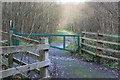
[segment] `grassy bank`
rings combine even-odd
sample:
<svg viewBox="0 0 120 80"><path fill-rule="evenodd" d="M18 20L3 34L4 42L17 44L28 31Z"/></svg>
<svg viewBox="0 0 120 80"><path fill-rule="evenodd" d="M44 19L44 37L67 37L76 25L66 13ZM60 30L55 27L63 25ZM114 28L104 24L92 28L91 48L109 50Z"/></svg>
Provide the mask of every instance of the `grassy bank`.
<svg viewBox="0 0 120 80"><path fill-rule="evenodd" d="M72 35L77 33L74 33L71 31L63 29L59 29L59 30L56 31L59 32L64 32Z"/></svg>

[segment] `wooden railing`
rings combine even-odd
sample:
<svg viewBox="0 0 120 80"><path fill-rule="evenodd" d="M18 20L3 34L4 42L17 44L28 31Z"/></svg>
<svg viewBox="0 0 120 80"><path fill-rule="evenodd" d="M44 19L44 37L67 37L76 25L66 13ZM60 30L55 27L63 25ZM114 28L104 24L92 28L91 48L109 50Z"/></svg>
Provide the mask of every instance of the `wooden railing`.
<svg viewBox="0 0 120 80"><path fill-rule="evenodd" d="M120 39L120 36L114 35L104 34L98 33L86 32L82 32L83 37L81 37L81 52L83 52L83 51L93 55L96 56L103 58L107 58L108 59L120 61L120 54L120 49L114 50L116 49L112 49L108 47L105 48L103 45L104 44L108 44L114 46L112 47L117 46L119 48L120 47L120 43L116 42L108 41L105 40L106 36L107 38L110 37L116 38L118 40L119 37ZM105 51L112 52L118 54L119 56L115 57L114 57L111 55L105 55L104 53ZM95 45L89 44L89 41L93 41L92 42L97 44ZM91 48L94 49L96 49L96 51L92 52L94 51L90 50Z"/></svg>
<svg viewBox="0 0 120 80"><path fill-rule="evenodd" d="M3 78L18 74L22 74L24 72L32 70L33 71L39 74L40 74L41 78L49 77L48 66L49 68L50 62L48 55L48 51L49 47L48 40L47 38L42 38L40 41L36 40L35 40L21 36L16 35L11 32L10 33L9 39L10 38L8 41L10 42L7 42L11 44L10 45L12 44L12 38L14 38L18 40L25 41L23 42L32 43L36 45L21 46L4 46L0 47L1 50L2 48L2 53L0 53L0 57L5 56L7 59L8 57L8 64L6 64L10 67L9 68L5 70L1 70L0 73L1 74L3 75L1 76L0 77L1 78ZM28 53L26 55L35 59L39 61L37 62L30 64L24 62L20 60L15 58L13 55L14 54L19 54L17 53L22 54ZM21 65L22 66L16 67L14 67L13 64L14 62ZM34 54L29 51L39 51L39 54ZM5 33L5 34L9 35L6 33Z"/></svg>

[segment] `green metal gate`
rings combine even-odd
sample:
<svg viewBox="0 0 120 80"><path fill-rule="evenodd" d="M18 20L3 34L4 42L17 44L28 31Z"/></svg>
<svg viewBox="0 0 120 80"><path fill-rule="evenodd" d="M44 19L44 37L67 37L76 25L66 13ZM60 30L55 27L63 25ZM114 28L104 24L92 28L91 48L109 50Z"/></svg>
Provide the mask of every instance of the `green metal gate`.
<svg viewBox="0 0 120 80"><path fill-rule="evenodd" d="M33 36L35 41L36 39L36 37L39 36L44 37L48 37L48 42L49 40L50 47L59 49L68 51L73 52L79 52L80 50L80 35L66 35L52 34L26 34L18 33L16 32L16 28L12 28L12 24L10 24L10 30L13 30L13 34L15 34L21 36ZM66 48L66 37L76 37L77 41L77 48L79 48L75 51L76 50L71 50ZM54 36L63 37L63 48L62 48L55 46L51 45L51 37ZM19 45L19 42L21 41L14 39L13 40L13 45Z"/></svg>

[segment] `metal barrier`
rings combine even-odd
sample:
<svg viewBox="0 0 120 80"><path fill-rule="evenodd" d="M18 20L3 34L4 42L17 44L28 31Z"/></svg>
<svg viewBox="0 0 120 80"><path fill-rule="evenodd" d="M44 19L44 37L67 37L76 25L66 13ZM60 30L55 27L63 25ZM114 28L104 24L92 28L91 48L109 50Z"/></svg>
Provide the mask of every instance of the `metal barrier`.
<svg viewBox="0 0 120 80"><path fill-rule="evenodd" d="M49 44L51 44L51 38L52 36L56 36L63 37L63 48L58 47L54 46L51 45L50 47L59 49L68 51L73 52L75 52L75 53L80 51L80 35L65 35L51 34L26 34L18 33L16 32L16 28L13 28L12 25L12 20L10 20L10 30L13 30L13 34L21 36L33 36L35 41L37 36L43 36L41 37L45 36L48 37ZM72 50L66 49L66 37L77 37L77 43L78 49L75 51L76 50ZM15 39L11 40L13 41L13 45L19 45L19 40Z"/></svg>
<svg viewBox="0 0 120 80"><path fill-rule="evenodd" d="M48 37L49 44L51 44L51 38L52 36L56 36L63 37L63 48L58 47L54 46L51 45L50 47L59 49L68 51L72 52L76 52L80 51L80 35L65 35L51 34L26 34L16 33L16 35L23 36L33 36L35 40L37 36L41 36L44 37L42 36L46 37L44 36ZM66 49L66 37L77 37L77 44L78 48L77 51Z"/></svg>

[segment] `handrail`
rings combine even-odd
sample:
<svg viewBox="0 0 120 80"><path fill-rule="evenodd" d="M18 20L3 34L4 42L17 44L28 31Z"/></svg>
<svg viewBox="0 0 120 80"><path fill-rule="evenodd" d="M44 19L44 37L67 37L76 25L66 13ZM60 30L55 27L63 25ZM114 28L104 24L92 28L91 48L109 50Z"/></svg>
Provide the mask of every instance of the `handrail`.
<svg viewBox="0 0 120 80"><path fill-rule="evenodd" d="M4 54L4 55L8 54L12 54L16 52L24 52L29 51L40 50L44 50L49 49L49 45L47 44L38 44L40 45L35 45L21 46L6 46L0 47L1 50L2 48L2 53L0 53L0 55Z"/></svg>
<svg viewBox="0 0 120 80"><path fill-rule="evenodd" d="M31 35L32 36L70 36L77 37L81 35L66 35L54 34L26 34L16 33L16 35L25 36Z"/></svg>
<svg viewBox="0 0 120 80"><path fill-rule="evenodd" d="M81 33L87 34L96 35L103 36L112 37L116 37L116 38L120 37L119 35L115 35L105 34L92 32L83 32Z"/></svg>
<svg viewBox="0 0 120 80"><path fill-rule="evenodd" d="M18 40L24 41L30 43L39 44L39 42L40 41L36 40L22 36L19 36L15 34L12 34L12 37ZM9 33L5 32L2 31L2 33L3 33L7 35Z"/></svg>
<svg viewBox="0 0 120 80"><path fill-rule="evenodd" d="M12 37L18 40L19 40L30 43L38 44L41 43L37 40L31 39L26 37L20 36L14 34L11 36L14 36Z"/></svg>
<svg viewBox="0 0 120 80"><path fill-rule="evenodd" d="M16 33L16 35L23 36L29 36L27 35L34 36L70 36L77 37L81 35L67 35L55 34L28 34L22 33L24 34L20 33ZM2 33L7 34L7 32L3 32L2 30Z"/></svg>
<svg viewBox="0 0 120 80"><path fill-rule="evenodd" d="M89 38L81 37L81 39L90 40L92 41L104 43L116 45L120 45L120 43L112 42L101 40L93 39Z"/></svg>

